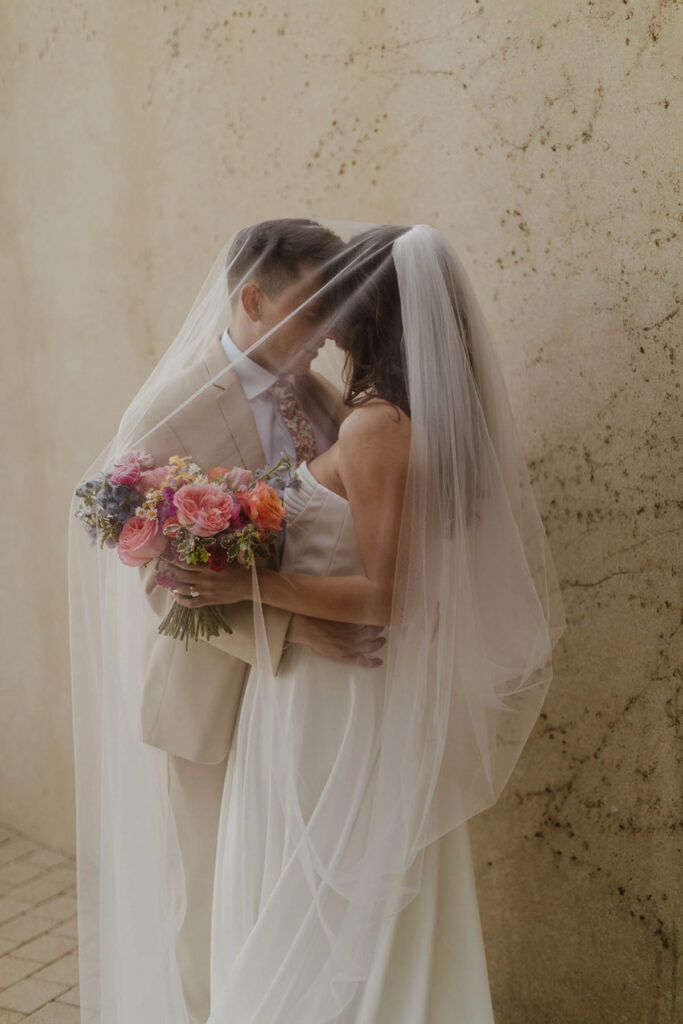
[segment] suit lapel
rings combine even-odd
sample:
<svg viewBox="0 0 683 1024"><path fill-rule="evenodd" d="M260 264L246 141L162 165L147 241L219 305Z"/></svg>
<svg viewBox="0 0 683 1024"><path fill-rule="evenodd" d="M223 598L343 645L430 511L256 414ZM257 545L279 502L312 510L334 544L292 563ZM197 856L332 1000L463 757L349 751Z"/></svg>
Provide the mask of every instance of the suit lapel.
<svg viewBox="0 0 683 1024"><path fill-rule="evenodd" d="M251 470L263 467L266 461L253 415L239 378L233 370L223 374L210 388L209 392L214 394L215 406L219 416L218 428L227 429L242 466ZM215 376L228 366L228 361L218 336L204 355L204 362L210 378ZM216 439L217 450L226 451L230 444L221 445L220 434Z"/></svg>
<svg viewBox="0 0 683 1024"><path fill-rule="evenodd" d="M214 456L214 463L226 458L225 454L232 445L242 466L249 469L259 469L267 464L252 411L237 373L233 370L223 373L207 390L208 394L207 413L211 407L211 397L217 415L214 425L205 422L200 425L206 448L207 431L213 431L214 435L209 442ZM328 380L317 372L311 372L298 380L310 396L337 426L351 410L344 403L340 394ZM204 355L204 365L209 379L217 376L229 365L219 336L214 339ZM225 437L226 428L229 437Z"/></svg>

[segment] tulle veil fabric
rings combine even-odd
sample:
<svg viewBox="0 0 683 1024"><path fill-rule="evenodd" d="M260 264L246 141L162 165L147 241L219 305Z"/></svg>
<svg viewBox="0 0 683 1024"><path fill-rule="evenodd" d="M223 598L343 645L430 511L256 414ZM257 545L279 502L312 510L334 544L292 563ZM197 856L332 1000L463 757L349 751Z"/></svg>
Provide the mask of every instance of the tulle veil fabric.
<svg viewBox="0 0 683 1024"><path fill-rule="evenodd" d="M514 768L539 713L552 678L552 651L566 626L561 593L494 344L469 277L452 243L428 224L372 233L372 225L323 222L348 245L315 279L310 294L293 313L304 345L317 345L366 313L379 274L394 274L400 300L403 361L411 419L411 450L395 576L393 608L384 651L387 685L372 758L352 771L336 792L321 798L314 814L302 814L301 781L288 761L285 722L264 753L311 900L311 912L296 939L302 960L315 968L263 979L265 1006L277 1006L277 1015L227 1016L226 1024L320 1024L340 1018L366 977L366 966L387 916L398 913L419 892L421 853L432 842L496 802ZM77 798L79 935L83 1019L118 1024L187 1024L174 942L185 908L183 869L167 786L168 754L142 742L140 720L141 683L147 650L159 624L134 571L120 563L115 552L92 545L74 514L69 533L71 651ZM81 477L86 480L106 468L132 445L145 449L140 430L167 384L194 362L232 320L231 300L254 266L229 288L226 273L241 235L223 245L179 333L123 415L117 434ZM253 615L259 671L271 669L256 572L253 573ZM329 339L312 366L344 391L342 358ZM151 429L161 429L199 398L197 391ZM324 316L306 319L307 306L323 301ZM283 325L276 324L252 347L251 354ZM222 378L236 372L227 362Z"/></svg>

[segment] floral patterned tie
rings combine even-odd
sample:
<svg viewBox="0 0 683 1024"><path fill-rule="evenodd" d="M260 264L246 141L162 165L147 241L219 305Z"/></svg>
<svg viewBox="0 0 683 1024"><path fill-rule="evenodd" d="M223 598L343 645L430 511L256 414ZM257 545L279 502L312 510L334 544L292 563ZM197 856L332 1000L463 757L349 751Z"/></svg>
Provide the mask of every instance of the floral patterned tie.
<svg viewBox="0 0 683 1024"><path fill-rule="evenodd" d="M267 390L276 397L285 424L290 432L294 444L297 463L303 461L310 462L317 454L317 448L312 426L297 398L293 384L285 378L281 378Z"/></svg>

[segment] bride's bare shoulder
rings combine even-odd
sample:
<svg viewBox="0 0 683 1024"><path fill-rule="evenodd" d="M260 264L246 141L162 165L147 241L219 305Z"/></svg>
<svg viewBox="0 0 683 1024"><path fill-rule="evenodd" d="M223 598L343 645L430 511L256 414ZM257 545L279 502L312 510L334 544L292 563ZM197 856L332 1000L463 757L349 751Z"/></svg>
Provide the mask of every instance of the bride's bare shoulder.
<svg viewBox="0 0 683 1024"><path fill-rule="evenodd" d="M399 408L386 400L374 398L360 405L353 407L340 426L339 439L342 450L351 451L366 447L397 450L409 448L410 432L410 418Z"/></svg>

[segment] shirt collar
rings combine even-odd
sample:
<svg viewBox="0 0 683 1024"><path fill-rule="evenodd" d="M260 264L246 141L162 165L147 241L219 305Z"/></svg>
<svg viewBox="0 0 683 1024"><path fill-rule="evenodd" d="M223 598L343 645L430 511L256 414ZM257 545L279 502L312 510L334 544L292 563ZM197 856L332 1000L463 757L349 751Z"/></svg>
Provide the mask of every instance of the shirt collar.
<svg viewBox="0 0 683 1024"><path fill-rule="evenodd" d="M262 393L274 384L278 378L261 366L243 354L229 334L230 329L226 328L221 338L221 344L226 356L231 363L237 359L234 369L242 384L247 400L251 400Z"/></svg>

